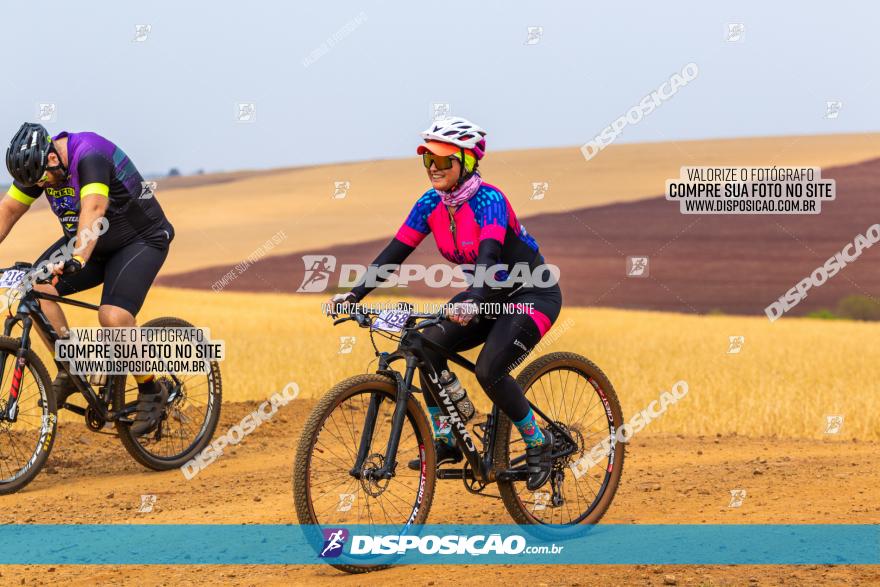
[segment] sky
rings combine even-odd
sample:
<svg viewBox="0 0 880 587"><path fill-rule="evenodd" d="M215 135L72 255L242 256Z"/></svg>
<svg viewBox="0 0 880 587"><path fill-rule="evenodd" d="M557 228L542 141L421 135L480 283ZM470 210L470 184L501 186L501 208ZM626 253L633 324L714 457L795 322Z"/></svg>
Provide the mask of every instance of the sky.
<svg viewBox="0 0 880 587"><path fill-rule="evenodd" d="M139 3L43 1L0 4L6 74L0 98L0 139L4 144L24 120L36 121L42 104L55 105L42 111L49 131L95 131L120 144L144 174L163 173L175 166L183 172L268 168L411 156L437 104L447 104L451 115L465 116L488 130L488 149L581 146L689 63L698 64L699 75L639 123L628 125L617 138L618 143L684 139L880 131L880 112L877 107L880 5L850 2L725 2L614 3L505 1L450 3L394 2L250 2L153 0ZM740 40L728 40L730 25L742 25ZM825 115L828 101L841 103L836 117ZM0 169L0 182L9 181L5 169Z"/></svg>

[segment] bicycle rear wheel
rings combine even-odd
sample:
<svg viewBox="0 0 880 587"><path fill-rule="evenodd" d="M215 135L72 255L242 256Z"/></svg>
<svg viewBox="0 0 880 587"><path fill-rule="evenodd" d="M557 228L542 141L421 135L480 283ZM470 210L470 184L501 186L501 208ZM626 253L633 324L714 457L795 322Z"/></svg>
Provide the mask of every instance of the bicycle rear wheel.
<svg viewBox="0 0 880 587"><path fill-rule="evenodd" d="M623 415L614 388L601 369L584 357L574 353L558 352L540 357L528 365L516 378L530 401L554 423L569 434L578 446L574 454L558 459L554 466L554 472L560 475L561 490L555 491L551 482L534 492L529 492L524 481L507 481L497 483L506 508L517 523L568 526L598 523L610 506L620 481L624 458L624 444L615 442L615 433L623 423ZM504 414L499 418L495 454L495 466L502 470L525 467L525 443ZM571 465L589 461L591 451L605 440L610 446L594 466L580 465L576 474ZM539 428L544 429L550 424L539 416ZM562 503L554 503L554 494L562 499ZM561 435L557 434L556 445L560 443Z"/></svg>
<svg viewBox="0 0 880 587"><path fill-rule="evenodd" d="M293 487L298 519L301 525L332 528L354 524L399 526L404 531L414 524L423 524L427 517L433 497L435 480L435 457L430 426L421 408L414 398L409 398L398 450L398 460L404 460L419 454L421 461L420 471L412 471L398 461L391 479L371 479L369 473L383 466L397 395L396 385L392 379L378 374L363 374L348 379L334 386L316 405L301 434L293 471ZM376 417L366 458L360 470L354 469L370 405L375 409ZM351 573L361 573L386 568L388 564L337 564L327 559L332 566Z"/></svg>
<svg viewBox="0 0 880 587"><path fill-rule="evenodd" d="M206 447L214 434L220 415L222 396L222 383L218 362L212 361L209 373L155 373L156 378L164 381L172 390L159 426L155 431L139 437L131 434L129 421L116 421L117 433L124 447L137 462L153 470L167 470L181 467ZM111 376L109 384L113 394L113 408L117 411L136 403L138 392L137 383L131 375ZM178 318L164 317L151 320L141 326L145 328L193 328L192 324Z"/></svg>
<svg viewBox="0 0 880 587"><path fill-rule="evenodd" d="M55 439L57 426L57 415L56 402L48 372L36 354L30 349L25 356L20 374L15 374L19 361L16 355L21 340L0 336L0 363L3 367L3 376L0 382L0 414L6 414L11 388L19 375L17 391L18 396L15 422L0 418L0 495L17 492L33 480L45 464Z"/></svg>

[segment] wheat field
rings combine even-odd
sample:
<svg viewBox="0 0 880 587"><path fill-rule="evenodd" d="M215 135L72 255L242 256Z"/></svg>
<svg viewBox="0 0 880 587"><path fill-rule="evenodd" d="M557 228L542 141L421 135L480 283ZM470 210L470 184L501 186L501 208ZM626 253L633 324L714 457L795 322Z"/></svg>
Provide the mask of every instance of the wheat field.
<svg viewBox="0 0 880 587"><path fill-rule="evenodd" d="M844 415L842 431L833 438L880 439L880 350L875 342L880 336L880 324L785 317L774 323L760 317L704 316L594 308L565 308L539 353L563 350L581 353L598 364L614 384L627 419L681 379L687 381L690 393L649 426L652 432L691 434L832 438L824 433L827 415ZM173 314L210 330L212 338L225 340L227 357L222 366L224 401L263 400L293 380L301 387L301 398L318 398L338 380L376 368L368 332L348 323L335 327L320 312L321 296L235 293L153 288L141 319ZM472 375L462 374L462 380L480 410L486 410L488 402ZM73 308L67 311L72 326L97 326L95 313ZM340 336L357 337L351 354L339 354ZM728 354L728 337L745 336L740 353ZM35 341L39 353L50 366L48 353ZM80 298L96 301L98 289ZM391 343L380 339L380 348L390 351ZM465 355L474 360L479 348ZM298 409L296 402L285 409Z"/></svg>
<svg viewBox="0 0 880 587"><path fill-rule="evenodd" d="M286 254L372 239L391 238L418 197L429 187L419 157L335 164L260 172L222 175L224 182L173 190L174 180L158 182L157 198L177 231L162 273L168 274L217 265L236 265L281 229L287 237L271 253ZM485 179L505 191L519 217L636 200L664 193L666 179L679 176L681 165L837 166L880 157L880 134L860 134L740 138L611 145L587 163L577 146L491 152L481 164ZM5 260L32 260L60 236L58 223L47 206L38 205L22 218L3 245ZM351 183L345 199L332 199L335 180ZM543 199L531 199L533 182L547 182L550 188ZM418 140L414 134L413 153ZM211 181L209 174L200 180ZM129 153L137 161L137 153Z"/></svg>

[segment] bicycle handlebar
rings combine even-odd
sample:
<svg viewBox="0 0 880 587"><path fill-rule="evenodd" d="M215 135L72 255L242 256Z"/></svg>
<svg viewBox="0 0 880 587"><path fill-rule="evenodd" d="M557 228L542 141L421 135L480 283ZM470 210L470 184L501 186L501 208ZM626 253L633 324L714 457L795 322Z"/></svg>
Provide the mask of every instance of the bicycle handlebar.
<svg viewBox="0 0 880 587"><path fill-rule="evenodd" d="M344 322L352 320L357 322L360 327L370 327L372 323L371 317L378 316L382 313L374 310L363 309L359 304L348 304L354 307L353 311L339 313L344 314L348 316L334 320L333 325L335 326ZM414 312L409 315L407 319L408 324L411 320L421 320L420 322L404 328L405 330L416 331L438 324L447 318L447 313L444 309L438 312L426 313L420 313ZM473 316L475 317L471 320L475 322L479 320L480 316ZM412 308L412 305L405 302L400 303Z"/></svg>
<svg viewBox="0 0 880 587"><path fill-rule="evenodd" d="M31 263L18 261L12 266L4 268L0 268L0 273L13 270L24 270L31 269L34 265Z"/></svg>
<svg viewBox="0 0 880 587"><path fill-rule="evenodd" d="M33 263L18 261L12 266L4 268L0 268L0 274L8 271L17 270L27 271L28 272L34 268ZM39 284L51 284L55 276L54 274L50 274L47 278L38 278L34 279L34 283Z"/></svg>

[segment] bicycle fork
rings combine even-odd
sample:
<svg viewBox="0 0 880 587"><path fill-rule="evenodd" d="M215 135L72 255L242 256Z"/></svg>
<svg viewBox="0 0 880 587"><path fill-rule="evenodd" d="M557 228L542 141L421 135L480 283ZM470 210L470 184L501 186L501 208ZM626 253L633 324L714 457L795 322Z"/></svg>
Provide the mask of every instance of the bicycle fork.
<svg viewBox="0 0 880 587"><path fill-rule="evenodd" d="M349 474L360 480L366 475L372 480L389 479L394 476L397 463L397 456L413 378L418 360L414 357L407 357L407 367L404 377L395 372L388 373L395 378L397 385L395 408L392 416L391 429L381 465L372 469L364 466L372 455L368 454L372 443L380 406L384 400L383 394L373 393L368 406L363 429L354 466L350 469ZM483 483L492 481L494 476L491 465L491 450L487 452L485 463L479 450L474 446L473 439L467 432L453 427L452 433L456 437L458 445L464 448L465 455L475 479ZM494 430L493 423L497 416L497 407L487 419L485 435L479 439L494 448ZM450 474L439 478L463 478L463 470L443 471ZM439 404L443 412L449 415L449 407ZM433 390L422 390L427 394Z"/></svg>
<svg viewBox="0 0 880 587"><path fill-rule="evenodd" d="M15 365L12 379L10 385L9 394L5 410L0 419L11 422L16 422L18 414L18 402L21 382L26 364L26 355L28 351L28 338L31 325L31 321L27 320L23 322L23 331L21 339L21 343L15 354ZM16 319L7 317L5 324L4 333L7 337L11 332L12 325ZM0 363L0 382L4 379L6 364L5 360Z"/></svg>
<svg viewBox="0 0 880 587"><path fill-rule="evenodd" d="M364 465L369 456L368 452L372 443L379 411L384 398L381 393L372 393L368 407L355 464L349 472L354 477L360 480L365 473L372 479L389 479L394 476L396 467L397 455L409 398L409 392L414 374L416 359L408 356L406 373L403 378L395 372L395 378L397 383L395 408L392 417L391 429L382 465L374 469L365 469Z"/></svg>

